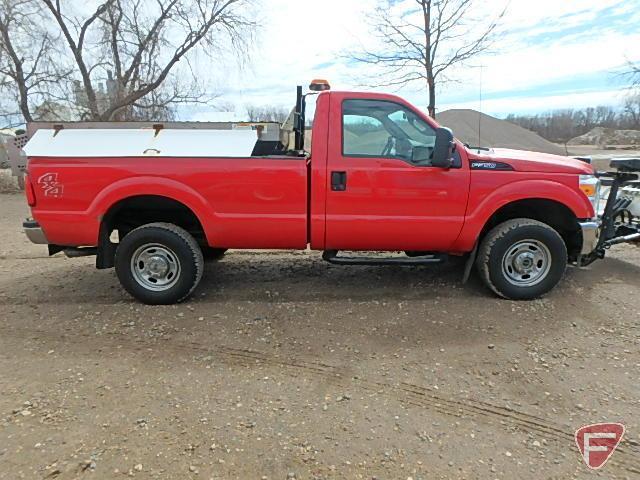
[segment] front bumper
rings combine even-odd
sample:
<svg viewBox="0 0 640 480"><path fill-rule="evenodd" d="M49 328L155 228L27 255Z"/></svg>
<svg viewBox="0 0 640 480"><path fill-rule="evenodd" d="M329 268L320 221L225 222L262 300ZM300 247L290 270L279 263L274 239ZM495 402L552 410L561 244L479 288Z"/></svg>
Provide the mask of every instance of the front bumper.
<svg viewBox="0 0 640 480"><path fill-rule="evenodd" d="M601 221L588 221L586 222L578 222L582 232L583 243L581 251L581 255L588 255L595 251L598 246L600 238L601 228Z"/></svg>
<svg viewBox="0 0 640 480"><path fill-rule="evenodd" d="M42 229L36 220L28 219L23 222L23 228L26 235L32 243L39 244L47 244L49 243Z"/></svg>

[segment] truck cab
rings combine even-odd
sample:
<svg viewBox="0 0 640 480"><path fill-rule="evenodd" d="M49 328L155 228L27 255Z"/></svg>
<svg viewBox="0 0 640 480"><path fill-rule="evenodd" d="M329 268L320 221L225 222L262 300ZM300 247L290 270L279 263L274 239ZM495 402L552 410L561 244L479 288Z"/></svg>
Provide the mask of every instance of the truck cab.
<svg viewBox="0 0 640 480"><path fill-rule="evenodd" d="M324 208L325 249L338 250L383 250L447 252L451 250L463 227L469 194L470 174L466 149L454 142L447 146L454 152L447 151L445 165L433 163L438 125L399 98L385 95L342 92L324 93L318 101L320 138L314 137L312 156L312 168L318 169L312 180L324 182L317 190L324 190L326 197Z"/></svg>
<svg viewBox="0 0 640 480"><path fill-rule="evenodd" d="M202 277L204 257L219 257L228 249L310 249L322 251L324 259L337 265L380 264L422 265L439 262L449 256L467 256L466 279L474 264L487 286L502 298L529 299L545 294L558 283L568 263L584 265L601 256L607 241L636 234L637 220L632 215L622 231L618 220L629 212L627 201L611 200L606 236L597 213L600 202L600 180L590 164L566 157L502 149L475 151L454 138L453 133L398 96L376 93L331 91L324 82L314 82L305 96L299 86L296 108L277 136L265 136L264 126L256 135L176 130L155 125L153 129L40 129L27 144L27 196L34 218L24 225L32 240L48 244L50 253L62 251L71 256L96 254L98 268L114 267L126 291L145 303L172 303L186 299ZM313 132L306 132L305 105L307 95L317 95ZM635 173L626 170L617 180L621 184L633 180ZM304 148L307 133L313 134L310 151ZM374 251L390 252L386 258L369 254ZM346 251L365 252L354 256L339 253ZM403 258L391 252L405 252Z"/></svg>

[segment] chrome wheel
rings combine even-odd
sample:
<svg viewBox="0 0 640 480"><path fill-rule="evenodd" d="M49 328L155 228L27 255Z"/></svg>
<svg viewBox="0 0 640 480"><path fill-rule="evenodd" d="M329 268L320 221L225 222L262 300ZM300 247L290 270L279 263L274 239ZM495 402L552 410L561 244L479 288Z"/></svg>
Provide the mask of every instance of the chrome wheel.
<svg viewBox="0 0 640 480"><path fill-rule="evenodd" d="M502 267L503 273L508 282L519 287L528 287L536 285L544 280L549 273L551 268L552 260L551 253L545 244L537 240L527 239L516 243L507 250L502 260Z"/></svg>
<svg viewBox="0 0 640 480"><path fill-rule="evenodd" d="M137 249L132 256L130 268L134 279L142 286L147 289L155 291L162 291L170 289L179 280L181 267L178 258L174 252L165 246L157 244L145 244Z"/></svg>

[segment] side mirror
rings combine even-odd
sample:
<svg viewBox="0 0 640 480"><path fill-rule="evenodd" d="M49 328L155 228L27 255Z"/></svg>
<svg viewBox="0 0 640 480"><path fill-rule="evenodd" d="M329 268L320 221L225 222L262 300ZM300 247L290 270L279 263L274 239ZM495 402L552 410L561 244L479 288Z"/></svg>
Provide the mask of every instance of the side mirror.
<svg viewBox="0 0 640 480"><path fill-rule="evenodd" d="M451 167L453 154L455 150L455 146L454 137L451 129L442 127L436 130L436 140L431 161L432 166L446 169Z"/></svg>

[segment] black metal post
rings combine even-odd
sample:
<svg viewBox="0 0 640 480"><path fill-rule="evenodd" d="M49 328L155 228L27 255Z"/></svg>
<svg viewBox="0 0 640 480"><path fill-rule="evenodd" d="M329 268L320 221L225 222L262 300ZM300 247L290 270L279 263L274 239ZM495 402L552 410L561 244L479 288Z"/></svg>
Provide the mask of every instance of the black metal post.
<svg viewBox="0 0 640 480"><path fill-rule="evenodd" d="M294 148L296 151L300 151L304 149L304 105L303 86L297 86L297 94L295 114L294 128L295 136L295 143Z"/></svg>

